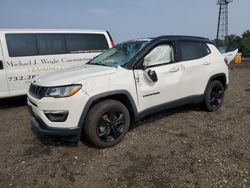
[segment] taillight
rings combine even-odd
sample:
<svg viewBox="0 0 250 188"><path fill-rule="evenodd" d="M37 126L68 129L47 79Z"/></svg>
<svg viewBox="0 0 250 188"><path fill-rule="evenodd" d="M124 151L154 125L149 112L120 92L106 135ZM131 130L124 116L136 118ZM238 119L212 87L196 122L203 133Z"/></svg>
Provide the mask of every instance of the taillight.
<svg viewBox="0 0 250 188"><path fill-rule="evenodd" d="M228 67L229 63L229 62L227 58L224 58L224 61Z"/></svg>
<svg viewBox="0 0 250 188"><path fill-rule="evenodd" d="M115 46L115 42L113 41L111 41L112 48L113 47Z"/></svg>

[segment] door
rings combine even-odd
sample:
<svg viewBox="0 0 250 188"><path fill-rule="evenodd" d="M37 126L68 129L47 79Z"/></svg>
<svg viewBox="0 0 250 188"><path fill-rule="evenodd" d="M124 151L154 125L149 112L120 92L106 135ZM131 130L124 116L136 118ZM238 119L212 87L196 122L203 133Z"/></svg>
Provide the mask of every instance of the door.
<svg viewBox="0 0 250 188"><path fill-rule="evenodd" d="M181 58L182 62L180 62L180 63L183 68L183 72L181 86L183 97L186 97L199 95L203 94L208 80L210 76L211 62L209 57L210 51L210 50L205 43L200 42L184 41L179 41L178 44L179 49L178 50L181 54Z"/></svg>
<svg viewBox="0 0 250 188"><path fill-rule="evenodd" d="M179 89L182 73L182 67L179 63L175 63L174 56L174 52L173 47L169 44L162 44L157 46L148 53L144 58L143 65L146 68L143 70L134 70L138 96L139 106L139 110L142 111L149 108L176 100L181 97L180 91L180 87Z"/></svg>
<svg viewBox="0 0 250 188"><path fill-rule="evenodd" d="M0 84L1 82L0 91L0 98L7 97L9 96L9 89L7 81L7 77L6 72L4 61L2 48L1 41L0 39Z"/></svg>

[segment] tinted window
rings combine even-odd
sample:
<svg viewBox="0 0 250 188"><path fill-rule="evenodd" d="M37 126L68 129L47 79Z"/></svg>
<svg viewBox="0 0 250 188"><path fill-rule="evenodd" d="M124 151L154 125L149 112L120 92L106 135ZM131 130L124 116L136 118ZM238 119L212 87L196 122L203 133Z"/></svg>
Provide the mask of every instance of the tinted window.
<svg viewBox="0 0 250 188"><path fill-rule="evenodd" d="M101 34L6 34L6 37L9 54L10 57L43 55L73 53L90 52L101 51L105 50L109 48L105 35Z"/></svg>
<svg viewBox="0 0 250 188"><path fill-rule="evenodd" d="M109 48L108 44L107 43L106 38L104 35L100 34L69 34L65 36L66 41L67 49L69 53L77 53L87 51L102 51Z"/></svg>
<svg viewBox="0 0 250 188"><path fill-rule="evenodd" d="M38 50L40 55L55 54L62 54L66 53L66 48L64 36L63 34L38 34L37 37Z"/></svg>
<svg viewBox="0 0 250 188"><path fill-rule="evenodd" d="M182 56L182 60L185 61L196 59L202 58L210 53L210 51L206 44L205 43L195 42L183 41L179 43L180 48Z"/></svg>
<svg viewBox="0 0 250 188"><path fill-rule="evenodd" d="M37 50L36 42L36 38L34 34L6 34L6 38L8 49L9 55L10 57L23 56L28 56L37 55L38 51Z"/></svg>

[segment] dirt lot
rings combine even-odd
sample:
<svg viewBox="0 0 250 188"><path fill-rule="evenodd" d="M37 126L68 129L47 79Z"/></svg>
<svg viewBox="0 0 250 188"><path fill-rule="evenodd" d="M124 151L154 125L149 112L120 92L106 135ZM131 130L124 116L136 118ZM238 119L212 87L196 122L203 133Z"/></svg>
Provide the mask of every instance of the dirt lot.
<svg viewBox="0 0 250 188"><path fill-rule="evenodd" d="M58 139L39 138L30 130L30 117L28 113L24 98L0 101L0 187L129 187L250 187L250 63L245 63L241 65L230 65L230 85L227 91L224 106L218 111L210 114L195 106L188 106L152 115L137 123L128 133L122 143L112 148L100 150L92 147L84 142L80 142L77 147Z"/></svg>

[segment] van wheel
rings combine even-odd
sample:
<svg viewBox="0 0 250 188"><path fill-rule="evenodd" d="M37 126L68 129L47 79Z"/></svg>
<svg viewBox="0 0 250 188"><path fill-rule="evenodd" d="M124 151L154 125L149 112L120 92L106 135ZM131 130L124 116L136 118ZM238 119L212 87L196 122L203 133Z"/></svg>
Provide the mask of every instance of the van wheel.
<svg viewBox="0 0 250 188"><path fill-rule="evenodd" d="M84 127L84 129L87 139L96 146L100 148L104 148L113 146L117 144L122 140L129 128L130 122L130 116L128 111L126 107L121 102L114 100L107 100L100 102L93 106L88 113Z"/></svg>
<svg viewBox="0 0 250 188"><path fill-rule="evenodd" d="M204 105L206 109L206 110L210 112L215 111L220 108L223 102L224 98L224 88L221 82L217 80L213 80L209 85L205 93Z"/></svg>

